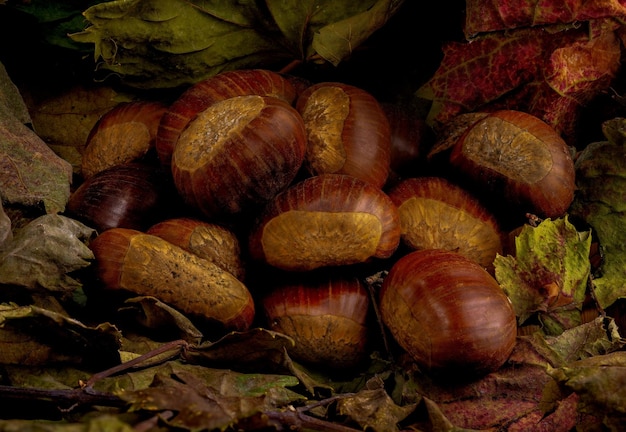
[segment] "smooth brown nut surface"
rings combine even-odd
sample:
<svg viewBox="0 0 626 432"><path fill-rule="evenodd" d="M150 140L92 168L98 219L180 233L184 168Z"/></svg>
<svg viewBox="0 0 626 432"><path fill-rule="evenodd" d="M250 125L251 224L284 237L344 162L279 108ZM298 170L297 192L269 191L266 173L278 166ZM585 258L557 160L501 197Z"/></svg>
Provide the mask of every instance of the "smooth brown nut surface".
<svg viewBox="0 0 626 432"><path fill-rule="evenodd" d="M432 249L413 252L399 259L385 278L381 289L379 307L382 319L400 346L409 353L424 370L445 374L480 375L495 371L503 365L512 351L516 341L517 329L516 317L509 300L495 279L476 263L454 252Z"/></svg>

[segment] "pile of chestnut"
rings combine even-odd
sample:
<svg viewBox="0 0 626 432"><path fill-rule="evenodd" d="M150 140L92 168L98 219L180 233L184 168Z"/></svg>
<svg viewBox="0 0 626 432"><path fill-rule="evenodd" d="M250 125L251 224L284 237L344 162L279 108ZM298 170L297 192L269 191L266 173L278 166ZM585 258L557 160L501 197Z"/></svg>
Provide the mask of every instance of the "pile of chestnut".
<svg viewBox="0 0 626 432"><path fill-rule="evenodd" d="M67 213L99 231L90 246L94 253L97 280L105 289L155 297L197 321L229 331L243 331L257 325L286 334L295 340L289 355L300 362L342 369L362 363L382 327L424 371L462 371L479 375L501 368L514 347L518 328L511 303L493 276L494 256L507 252L507 231L496 208L514 214L559 217L567 211L574 194L574 166L568 147L555 131L536 117L515 110L478 114L448 138L444 164L439 161L438 172L416 169L424 152L422 139L427 130L422 121L394 105L381 103L365 90L339 82L312 82L263 69L228 71L192 85L171 104L144 100L120 104L100 119L87 140L82 167L83 181L71 195ZM377 290L368 291L365 280L374 273L385 275Z"/></svg>

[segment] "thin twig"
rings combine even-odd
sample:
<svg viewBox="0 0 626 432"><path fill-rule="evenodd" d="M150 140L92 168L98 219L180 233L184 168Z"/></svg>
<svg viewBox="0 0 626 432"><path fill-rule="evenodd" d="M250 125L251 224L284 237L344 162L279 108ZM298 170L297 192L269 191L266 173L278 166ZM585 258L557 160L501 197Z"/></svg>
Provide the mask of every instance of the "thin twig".
<svg viewBox="0 0 626 432"><path fill-rule="evenodd" d="M169 351L176 350L170 357L171 358L179 355L182 350L188 347L188 343L183 340L177 340L166 343L159 347L133 359L92 375L87 382L81 382L81 387L85 392L93 392L93 385L100 380L127 370L147 360Z"/></svg>

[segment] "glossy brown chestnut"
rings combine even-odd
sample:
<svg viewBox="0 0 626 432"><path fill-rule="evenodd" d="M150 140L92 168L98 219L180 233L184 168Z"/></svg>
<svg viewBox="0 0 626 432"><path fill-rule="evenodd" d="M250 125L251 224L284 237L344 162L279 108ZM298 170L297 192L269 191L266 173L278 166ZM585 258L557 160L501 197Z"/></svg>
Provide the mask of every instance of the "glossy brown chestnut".
<svg viewBox="0 0 626 432"><path fill-rule="evenodd" d="M287 335L295 341L295 346L287 350L294 360L336 369L341 369L354 366L363 360L366 351L368 336L367 320L369 304L369 295L358 279L333 276L312 278L303 276L302 281L283 284L273 288L271 292L262 298L262 306L269 329Z"/></svg>
<svg viewBox="0 0 626 432"><path fill-rule="evenodd" d="M473 194L448 180L440 177L405 178L387 193L399 210L403 243L411 250L432 249L442 249L454 251L477 262L493 274L493 262L497 254L503 253L503 235L496 219Z"/></svg>
<svg viewBox="0 0 626 432"><path fill-rule="evenodd" d="M172 154L181 133L196 115L214 103L236 96L250 95L271 96L279 98L290 104L294 102L296 95L296 90L290 80L277 73L268 70L258 69L244 69L224 72L201 81L195 84L184 92L177 100L173 102L163 116L159 126L156 141L156 148L160 162L169 169Z"/></svg>
<svg viewBox="0 0 626 432"><path fill-rule="evenodd" d="M412 252L398 260L385 278L380 293L379 308L382 320L400 346L410 354L419 366L437 374L455 374L475 376L495 371L506 362L515 345L517 332L516 317L510 301L494 278L476 263L455 252L431 249Z"/></svg>
<svg viewBox="0 0 626 432"><path fill-rule="evenodd" d="M246 330L252 323L255 311L252 297L246 286L231 274L218 266L178 247L159 237L132 230L121 228L113 228L97 236L89 245L96 259L96 274L106 289L123 290L140 296L152 296L191 316L218 322L226 329L237 330Z"/></svg>
<svg viewBox="0 0 626 432"><path fill-rule="evenodd" d="M296 102L296 107L303 117L306 126L308 139L306 161L309 172L313 175L330 173L339 174L347 174L369 182L375 186L382 187L385 183L390 171L391 137L389 122L380 104L371 94L360 88L342 83L330 82L322 82L309 87L302 92Z"/></svg>
<svg viewBox="0 0 626 432"><path fill-rule="evenodd" d="M389 122L391 140L390 167L391 171L397 174L410 173L414 175L417 171L417 166L425 151L430 139L430 131L424 119L405 106L397 103L382 103L381 105Z"/></svg>
<svg viewBox="0 0 626 432"><path fill-rule="evenodd" d="M173 180L182 198L190 205L198 209L208 217L220 218L240 213L266 203L293 181L303 162L306 149L306 134L302 119L296 110L284 101L274 97L252 95L233 97L213 104L198 115L180 135L171 162Z"/></svg>
<svg viewBox="0 0 626 432"><path fill-rule="evenodd" d="M139 160L155 147L156 136L161 117L168 107L164 104L156 101L135 101L131 102L121 103L103 115L90 131L82 157L81 172L85 179L107 168Z"/></svg>
<svg viewBox="0 0 626 432"><path fill-rule="evenodd" d="M68 214L100 232L116 227L144 230L157 221L166 217L172 209L170 205L176 201L175 191L167 174L162 171L160 167L138 162L134 162L126 164L113 166L94 175L85 181L71 194L67 206Z"/></svg>
<svg viewBox="0 0 626 432"><path fill-rule="evenodd" d="M241 250L238 238L230 229L217 224L186 217L181 217L164 220L150 227L145 233L160 237L181 248L217 265L243 281L245 276L245 268L241 258Z"/></svg>
<svg viewBox="0 0 626 432"><path fill-rule="evenodd" d="M553 128L535 116L519 111L504 110L491 113L471 125L454 146L450 155L450 162L478 185L488 190L507 205L517 208L522 214L531 213L541 217L553 218L560 217L567 211L573 199L575 187L575 176L573 159L570 150L565 142Z"/></svg>
<svg viewBox="0 0 626 432"><path fill-rule="evenodd" d="M381 190L369 183L349 175L325 174L308 178L291 186L268 204L255 223L249 238L249 250L251 257L285 270L306 271L322 267L347 265L366 262L374 258L388 258L396 251L400 240L400 226L398 210L389 197Z"/></svg>

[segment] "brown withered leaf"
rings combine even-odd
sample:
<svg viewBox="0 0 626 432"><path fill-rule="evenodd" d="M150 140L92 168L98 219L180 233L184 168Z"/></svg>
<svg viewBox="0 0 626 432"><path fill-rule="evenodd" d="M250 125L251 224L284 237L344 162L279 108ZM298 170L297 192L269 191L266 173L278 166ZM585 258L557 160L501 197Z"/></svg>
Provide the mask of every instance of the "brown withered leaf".
<svg viewBox="0 0 626 432"><path fill-rule="evenodd" d="M169 334L175 339L181 339L191 344L197 344L201 343L203 336L202 332L185 315L154 297L148 296L143 296L127 299L119 310L121 314L128 317L139 324L143 327L158 332L162 338Z"/></svg>
<svg viewBox="0 0 626 432"><path fill-rule="evenodd" d="M411 404L403 406L396 405L384 388L382 380L374 378L368 381L368 386L355 394L347 397L343 397L338 400L337 407L340 414L348 416L356 422L364 429L380 432L386 432L399 431L398 423L407 417L415 408L418 404Z"/></svg>
<svg viewBox="0 0 626 432"><path fill-rule="evenodd" d="M55 214L48 214L35 219L22 228L16 230L14 237L4 248L0 249L0 284L15 285L33 290L41 290L59 293L63 295L71 295L76 289L81 287L81 282L71 277L72 272L87 266L94 257L91 251L86 244L95 234L94 230L73 219Z"/></svg>
<svg viewBox="0 0 626 432"><path fill-rule="evenodd" d="M69 364L83 365L88 364L110 366L119 363L120 359L118 354L120 333L116 328L108 324L102 324L95 327L90 327L71 317L34 306L20 306L13 304L0 304L0 363L31 365L52 364L62 362Z"/></svg>
<svg viewBox="0 0 626 432"><path fill-rule="evenodd" d="M0 201L0 251L11 241L13 237L12 228L12 224L11 220L4 210L4 208L1 199Z"/></svg>
<svg viewBox="0 0 626 432"><path fill-rule="evenodd" d="M140 410L158 411L171 410L176 414L166 422L170 425L195 430L223 430L242 419L266 410L284 406L294 401L303 400L302 396L287 389L298 384L297 379L291 376L262 374L242 374L224 369L213 369L189 365L184 369L173 370L170 374L157 374L149 388L133 391L123 391L118 394L132 405L132 410Z"/></svg>
<svg viewBox="0 0 626 432"><path fill-rule="evenodd" d="M283 369L287 347L293 346L294 340L285 335L261 328L254 328L244 332L231 332L215 342L207 342L188 349L184 356L187 361L197 364L207 364L218 367L222 366L237 370L251 370L258 371Z"/></svg>
<svg viewBox="0 0 626 432"><path fill-rule="evenodd" d="M8 102L0 99L0 198L7 204L16 204L28 207L42 207L46 213L58 213L64 210L70 195L70 187L72 179L72 169L69 163L59 157L28 127L14 114L14 109L9 107ZM0 93L0 98L7 96Z"/></svg>

